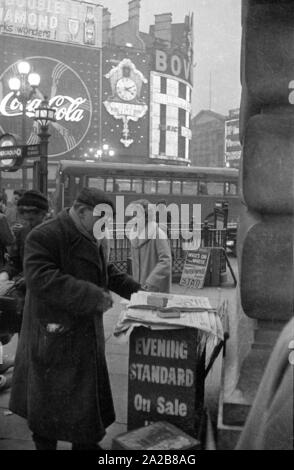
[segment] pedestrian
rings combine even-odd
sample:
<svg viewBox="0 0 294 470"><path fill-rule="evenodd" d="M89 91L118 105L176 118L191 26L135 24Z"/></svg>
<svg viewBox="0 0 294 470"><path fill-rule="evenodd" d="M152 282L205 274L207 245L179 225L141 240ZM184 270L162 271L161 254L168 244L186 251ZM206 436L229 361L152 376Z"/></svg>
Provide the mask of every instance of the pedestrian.
<svg viewBox="0 0 294 470"><path fill-rule="evenodd" d="M144 290L169 293L171 289L172 267L172 261L171 252L166 232L159 228L155 220L155 211L153 206L148 200L142 199L133 203L134 207L138 208L137 215L133 220L134 226L130 232L131 250L132 271L134 279L141 284Z"/></svg>
<svg viewBox="0 0 294 470"><path fill-rule="evenodd" d="M15 239L13 233L10 228L5 214L5 210L6 206L1 193L0 198L0 269L5 263L5 256L7 248L7 247L13 243Z"/></svg>
<svg viewBox="0 0 294 470"><path fill-rule="evenodd" d="M9 261L0 270L0 281L11 279L23 276L23 270L24 248L26 237L33 228L42 223L48 211L48 200L43 194L36 190L27 190L17 201L17 208L19 216L22 218L23 224L15 233L15 240L9 250Z"/></svg>
<svg viewBox="0 0 294 470"><path fill-rule="evenodd" d="M167 210L167 203L165 199L162 199L157 202L157 204L156 221L160 229L161 228L167 234L167 238L170 239L171 237L171 228L172 230L171 223L171 215L170 211Z"/></svg>
<svg viewBox="0 0 294 470"><path fill-rule="evenodd" d="M23 195L26 191L23 189L18 189L13 191L13 197L11 202L7 204L7 207L6 214L9 225L12 229L16 226L17 227L21 225L22 219L17 209L17 205L18 201Z"/></svg>
<svg viewBox="0 0 294 470"><path fill-rule="evenodd" d="M127 299L142 287L128 275L117 270L115 266L106 262L102 244L93 237L93 228L101 217L94 212L97 205L103 204L112 209L112 203L103 191L92 188L84 188L79 194L70 209L65 209L54 218L33 229L26 239L24 268L27 290L23 321L16 357L10 404L11 411L27 419L37 450L56 450L58 440L71 441L73 450L93 450L99 448L97 444L105 435L105 429L114 422L115 416L105 355L105 344L103 324L103 314L113 305L109 289Z"/></svg>
<svg viewBox="0 0 294 470"><path fill-rule="evenodd" d="M7 219L5 215L5 199L3 199L3 192L0 196L0 268L4 266L6 262L6 256L8 247L14 242L14 236L8 224ZM9 334L3 334L3 331L0 331L0 391L4 390L10 386L10 381L4 373L13 365L13 361L9 361L9 367L6 358L1 358L2 346L3 345L7 344L10 340L12 336Z"/></svg>

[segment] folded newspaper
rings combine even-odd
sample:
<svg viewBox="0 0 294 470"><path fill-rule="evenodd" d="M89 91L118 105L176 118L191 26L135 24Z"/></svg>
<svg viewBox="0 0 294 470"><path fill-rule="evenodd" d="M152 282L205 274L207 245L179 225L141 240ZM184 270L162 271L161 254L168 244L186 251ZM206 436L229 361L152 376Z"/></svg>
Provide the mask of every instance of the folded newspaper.
<svg viewBox="0 0 294 470"><path fill-rule="evenodd" d="M137 326L153 327L160 328L181 328L186 327L198 329L218 339L223 339L223 329L221 320L216 309L213 309L207 297L201 297L171 294L153 293L141 291L132 295L130 301L125 306L115 329L114 334L117 336ZM161 315L163 311L166 315Z"/></svg>
<svg viewBox="0 0 294 470"><path fill-rule="evenodd" d="M202 297L178 295L172 294L152 293L142 291L133 294L127 308L158 310L164 312L180 311L183 312L197 312L213 310L207 297Z"/></svg>

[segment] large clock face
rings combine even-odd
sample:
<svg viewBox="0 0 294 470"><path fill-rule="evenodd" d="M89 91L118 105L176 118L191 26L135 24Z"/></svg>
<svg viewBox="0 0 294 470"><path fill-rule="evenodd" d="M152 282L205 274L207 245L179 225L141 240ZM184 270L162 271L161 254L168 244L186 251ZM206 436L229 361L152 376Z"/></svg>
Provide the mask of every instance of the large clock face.
<svg viewBox="0 0 294 470"><path fill-rule="evenodd" d="M117 94L122 100L126 101L130 101L134 99L136 97L137 93L137 88L135 82L131 79L127 77L124 77L117 81L116 88Z"/></svg>

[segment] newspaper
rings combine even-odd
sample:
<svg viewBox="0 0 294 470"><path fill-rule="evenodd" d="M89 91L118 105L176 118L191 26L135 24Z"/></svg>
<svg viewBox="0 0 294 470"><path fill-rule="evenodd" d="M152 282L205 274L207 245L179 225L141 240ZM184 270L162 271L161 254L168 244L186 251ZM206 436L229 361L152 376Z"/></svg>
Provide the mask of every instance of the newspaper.
<svg viewBox="0 0 294 470"><path fill-rule="evenodd" d="M204 297L189 296L172 294L163 294L144 292L140 292L132 295L130 302L125 305L115 330L114 334L117 336L136 326L154 327L161 328L185 328L185 327L198 329L205 333L212 336L214 341L223 340L223 330L221 322L217 318L217 314L216 310L212 308L208 298ZM162 311L167 314L162 316ZM164 303L159 301L165 299Z"/></svg>
<svg viewBox="0 0 294 470"><path fill-rule="evenodd" d="M199 311L200 312L210 310L212 310L212 308L208 298L204 297L193 296L173 294L152 293L143 291L139 291L138 293L134 293L131 297L131 299L128 305L129 308L141 308L145 309L165 311L180 310L181 312L188 311L195 312Z"/></svg>

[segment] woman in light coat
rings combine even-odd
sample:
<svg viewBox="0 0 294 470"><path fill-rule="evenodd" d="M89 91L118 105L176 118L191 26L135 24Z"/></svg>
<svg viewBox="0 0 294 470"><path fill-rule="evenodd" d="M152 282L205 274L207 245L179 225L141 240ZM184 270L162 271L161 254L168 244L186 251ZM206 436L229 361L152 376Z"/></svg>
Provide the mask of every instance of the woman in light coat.
<svg viewBox="0 0 294 470"><path fill-rule="evenodd" d="M165 232L160 229L155 221L155 211L153 205L146 200L142 199L135 202L136 209L139 208L137 215L133 221L134 225L130 233L132 268L132 274L134 279L141 284L145 290L156 292L162 292L169 293L171 289L172 271L172 260L170 246Z"/></svg>

